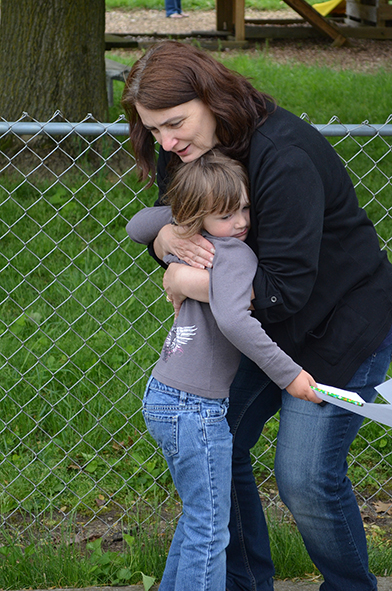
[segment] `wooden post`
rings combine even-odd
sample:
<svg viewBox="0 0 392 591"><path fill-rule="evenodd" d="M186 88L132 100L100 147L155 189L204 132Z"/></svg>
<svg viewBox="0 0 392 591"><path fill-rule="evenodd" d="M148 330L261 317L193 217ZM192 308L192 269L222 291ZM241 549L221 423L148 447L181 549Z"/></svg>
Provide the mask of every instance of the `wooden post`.
<svg viewBox="0 0 392 591"><path fill-rule="evenodd" d="M235 0L234 16L235 34L235 41L245 41L245 0Z"/></svg>
<svg viewBox="0 0 392 591"><path fill-rule="evenodd" d="M216 0L217 26L217 31L233 31L233 24L235 28L235 40L241 42L245 40L245 0ZM344 34L340 31L338 27L325 18L318 12L305 0L285 0L286 3L298 13L315 28L332 38L334 46L340 46L348 42Z"/></svg>
<svg viewBox="0 0 392 591"><path fill-rule="evenodd" d="M217 31L227 31L231 32L233 29L233 20L234 0L216 0L216 23Z"/></svg>

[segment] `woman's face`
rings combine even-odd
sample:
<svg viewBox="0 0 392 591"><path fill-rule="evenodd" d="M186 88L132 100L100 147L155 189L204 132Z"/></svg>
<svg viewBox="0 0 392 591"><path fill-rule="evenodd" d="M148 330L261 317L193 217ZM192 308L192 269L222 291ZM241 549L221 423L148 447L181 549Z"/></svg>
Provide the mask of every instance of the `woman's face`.
<svg viewBox="0 0 392 591"><path fill-rule="evenodd" d="M136 108L144 127L152 133L158 143L162 146L165 151L173 152L178 155L183 162L192 162L214 147L218 142L216 135L216 120L209 108L198 98L168 109L152 110L147 109L137 103Z"/></svg>

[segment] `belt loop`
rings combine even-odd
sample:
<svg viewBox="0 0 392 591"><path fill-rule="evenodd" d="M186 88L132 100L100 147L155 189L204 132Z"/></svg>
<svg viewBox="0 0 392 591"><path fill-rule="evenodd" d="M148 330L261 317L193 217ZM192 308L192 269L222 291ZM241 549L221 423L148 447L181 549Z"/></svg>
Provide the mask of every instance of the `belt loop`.
<svg viewBox="0 0 392 591"><path fill-rule="evenodd" d="M184 407L186 405L187 397L187 392L183 391L180 391L180 400L179 405L180 407Z"/></svg>

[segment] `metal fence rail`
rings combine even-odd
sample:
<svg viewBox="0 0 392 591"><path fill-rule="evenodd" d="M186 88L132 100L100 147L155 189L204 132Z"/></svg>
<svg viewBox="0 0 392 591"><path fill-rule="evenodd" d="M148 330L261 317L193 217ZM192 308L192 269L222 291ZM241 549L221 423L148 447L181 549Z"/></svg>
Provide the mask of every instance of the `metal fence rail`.
<svg viewBox="0 0 392 591"><path fill-rule="evenodd" d="M155 201L156 187L145 191L135 180L135 164L127 146L127 126L123 118L114 123L100 123L89 117L78 123L69 123L58 112L46 123L31 120L26 113L18 122L0 121L0 481L0 512L4 531L22 532L34 525L55 533L64 523L73 522L80 536L104 535L109 531L157 520L163 529L177 517L180 507L163 458L146 431L140 411L144 385L171 322L171 307L166 303L161 286L162 272L140 246L132 244L125 234L125 224L138 209ZM391 116L383 125L344 125L333 117L328 124L315 126L333 143L353 179L360 202L375 223L382 247L392 254L392 191ZM350 474L360 505L385 512L392 503L392 431L369 421L364 424L349 456ZM273 474L273 460L278 418L272 418L253 453L255 472L265 505L280 505Z"/></svg>

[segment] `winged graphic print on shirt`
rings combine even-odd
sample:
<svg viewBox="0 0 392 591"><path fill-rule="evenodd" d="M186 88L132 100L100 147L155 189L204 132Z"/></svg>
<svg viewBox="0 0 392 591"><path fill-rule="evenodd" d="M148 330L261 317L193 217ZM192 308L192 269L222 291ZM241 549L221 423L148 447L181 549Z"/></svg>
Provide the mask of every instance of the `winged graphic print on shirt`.
<svg viewBox="0 0 392 591"><path fill-rule="evenodd" d="M169 357L175 354L180 355L183 353L183 346L193 339L196 333L197 329L196 325L190 326L177 326L177 319L169 332L164 344L162 352L162 360L167 361Z"/></svg>

